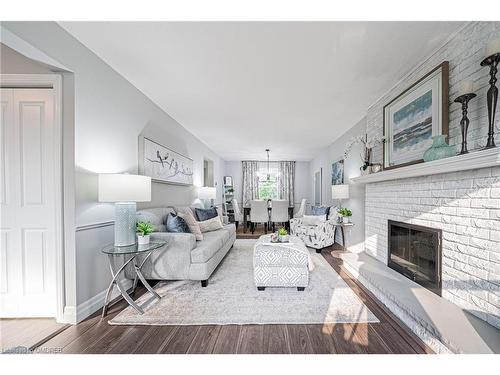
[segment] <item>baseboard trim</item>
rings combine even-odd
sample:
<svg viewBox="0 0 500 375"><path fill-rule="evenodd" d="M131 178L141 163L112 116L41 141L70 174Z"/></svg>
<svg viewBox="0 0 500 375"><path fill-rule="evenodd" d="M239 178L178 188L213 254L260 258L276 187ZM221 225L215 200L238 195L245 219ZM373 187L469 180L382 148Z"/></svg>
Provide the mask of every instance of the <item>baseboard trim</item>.
<svg viewBox="0 0 500 375"><path fill-rule="evenodd" d="M102 308L104 304L104 300L107 289L101 292L78 305L76 309L75 320L74 324L78 323L82 321ZM111 294L110 300L111 301L120 296L119 291L115 288ZM132 280L126 280L122 285L126 290L130 289L132 286Z"/></svg>

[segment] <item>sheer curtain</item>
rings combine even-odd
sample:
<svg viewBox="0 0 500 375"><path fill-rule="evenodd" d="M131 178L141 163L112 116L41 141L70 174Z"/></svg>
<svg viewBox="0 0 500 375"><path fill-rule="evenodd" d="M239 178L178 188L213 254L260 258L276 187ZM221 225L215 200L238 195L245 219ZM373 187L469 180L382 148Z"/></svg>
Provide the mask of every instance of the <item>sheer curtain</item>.
<svg viewBox="0 0 500 375"><path fill-rule="evenodd" d="M249 205L250 201L254 199L258 199L258 166L258 162L254 161L242 161L243 179L242 183L243 185L243 205L245 206Z"/></svg>
<svg viewBox="0 0 500 375"><path fill-rule="evenodd" d="M279 161L278 186L278 193L279 199L289 200L289 206L292 207L294 206L294 194L295 172L295 161Z"/></svg>

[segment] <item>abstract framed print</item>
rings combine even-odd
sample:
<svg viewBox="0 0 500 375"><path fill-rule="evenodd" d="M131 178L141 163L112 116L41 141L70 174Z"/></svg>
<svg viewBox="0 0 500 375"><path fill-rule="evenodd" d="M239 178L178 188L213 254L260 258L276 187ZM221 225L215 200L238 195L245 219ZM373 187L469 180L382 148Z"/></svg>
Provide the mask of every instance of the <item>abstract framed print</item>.
<svg viewBox="0 0 500 375"><path fill-rule="evenodd" d="M383 151L384 169L392 169L422 162L423 153L432 145L432 136L444 134L448 136L448 103L449 71L448 62L445 61L406 90L384 107L384 135L385 139Z"/></svg>

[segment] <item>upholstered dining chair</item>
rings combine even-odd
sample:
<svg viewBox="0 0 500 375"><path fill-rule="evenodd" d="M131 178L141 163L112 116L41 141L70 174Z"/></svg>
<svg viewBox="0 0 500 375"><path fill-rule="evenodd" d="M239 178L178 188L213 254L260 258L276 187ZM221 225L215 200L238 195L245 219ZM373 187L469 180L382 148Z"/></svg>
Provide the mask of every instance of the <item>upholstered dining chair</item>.
<svg viewBox="0 0 500 375"><path fill-rule="evenodd" d="M265 233L267 234L267 230L269 219L268 206L268 202L264 200L251 200L250 203L250 217L251 229L252 235L255 230L255 226L260 223L264 224Z"/></svg>
<svg viewBox="0 0 500 375"><path fill-rule="evenodd" d="M238 203L236 199L232 199L231 203L232 203L233 210L234 214L234 219L236 227L237 229L238 227L239 223L243 223L244 219L243 218L243 214ZM251 215L247 216L247 221L250 221L250 216Z"/></svg>
<svg viewBox="0 0 500 375"><path fill-rule="evenodd" d="M307 201L305 198L301 200L301 203L298 211L294 214L294 218L300 218L304 216L306 212L306 207Z"/></svg>
<svg viewBox="0 0 500 375"><path fill-rule="evenodd" d="M288 227L289 221L289 215L288 211L289 201L287 200L272 200L271 217L271 221L274 232L275 230L275 224L280 223L286 227Z"/></svg>

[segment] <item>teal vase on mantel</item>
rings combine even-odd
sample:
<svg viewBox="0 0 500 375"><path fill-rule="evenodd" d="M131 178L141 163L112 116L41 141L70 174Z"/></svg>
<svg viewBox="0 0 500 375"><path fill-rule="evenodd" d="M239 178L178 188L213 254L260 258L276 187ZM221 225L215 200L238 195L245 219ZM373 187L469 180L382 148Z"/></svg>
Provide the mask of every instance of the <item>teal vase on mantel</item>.
<svg viewBox="0 0 500 375"><path fill-rule="evenodd" d="M445 139L446 135L438 135L432 137L433 142L430 148L424 152L423 156L423 160L426 162L445 158L457 155L455 147L451 146L447 144Z"/></svg>

